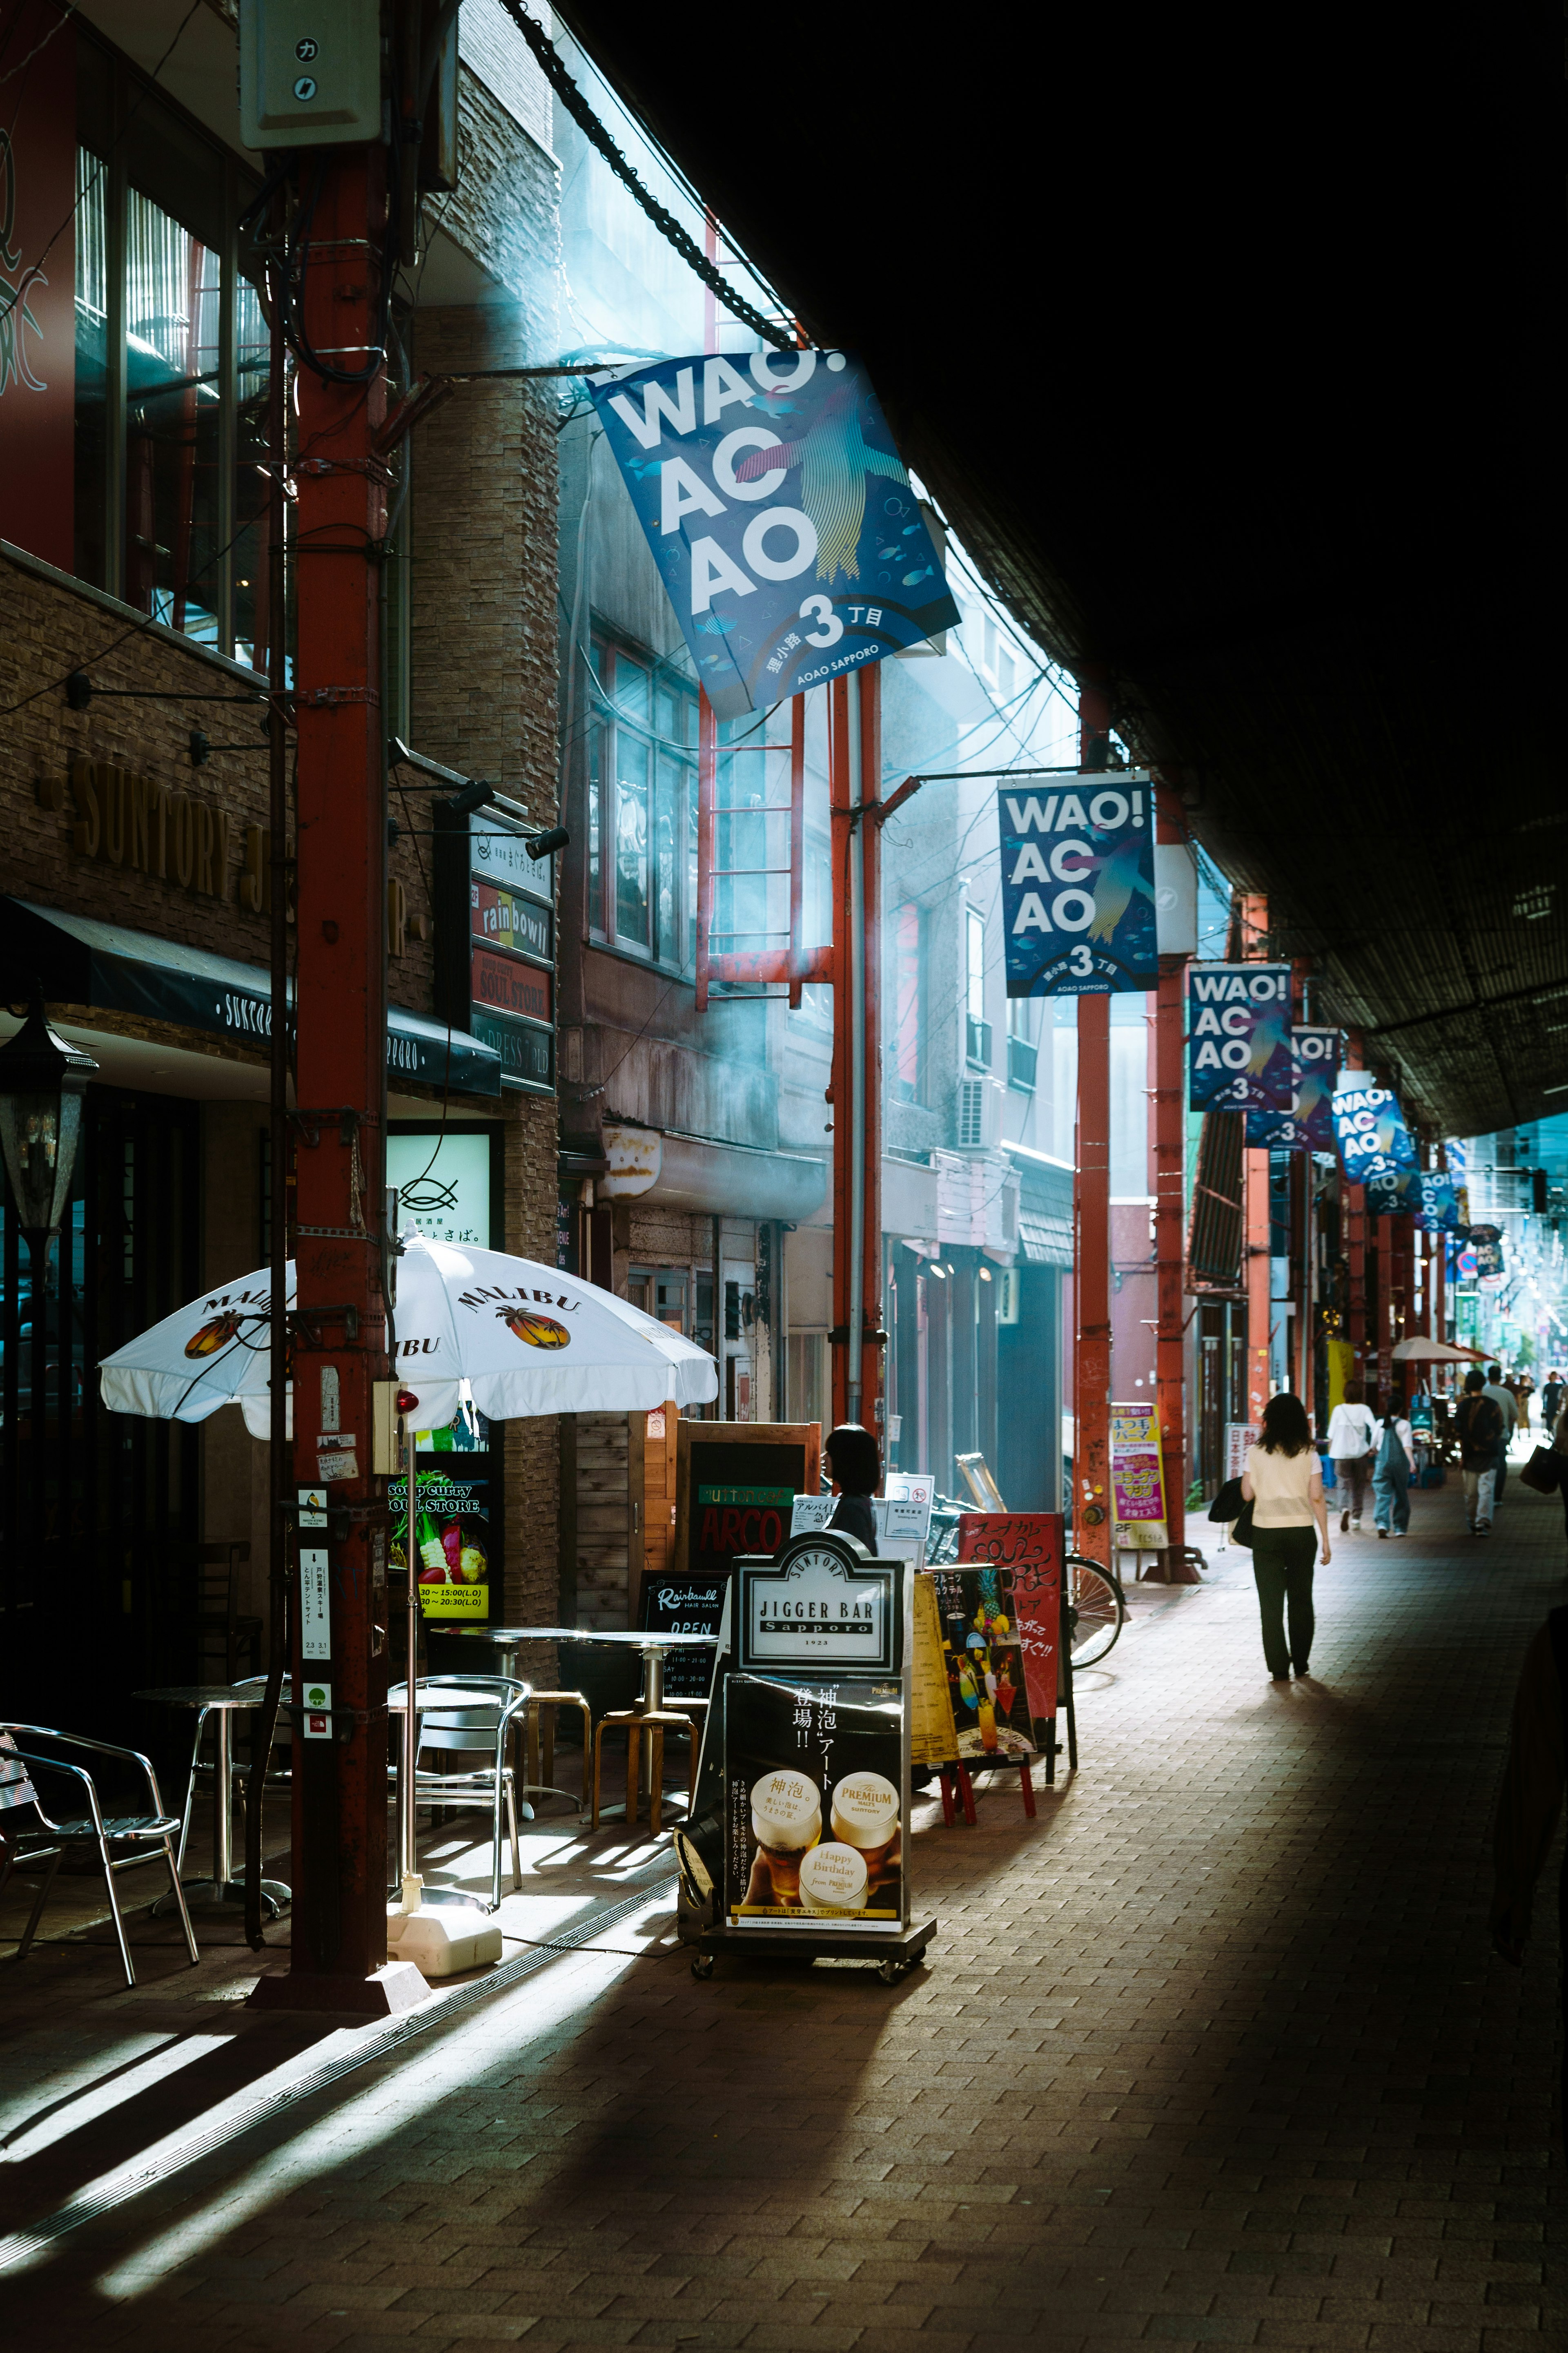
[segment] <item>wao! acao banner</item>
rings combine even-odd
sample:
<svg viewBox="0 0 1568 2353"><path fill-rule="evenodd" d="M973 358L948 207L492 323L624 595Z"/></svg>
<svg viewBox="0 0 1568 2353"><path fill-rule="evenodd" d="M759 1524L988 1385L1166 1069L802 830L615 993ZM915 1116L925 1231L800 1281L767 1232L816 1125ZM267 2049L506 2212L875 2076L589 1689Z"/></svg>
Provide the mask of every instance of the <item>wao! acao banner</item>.
<svg viewBox="0 0 1568 2353"><path fill-rule="evenodd" d="M1143 772L1090 772L1064 778L1059 788L1038 790L1004 784L997 792L1008 997L1145 992L1159 985L1150 779Z"/></svg>
<svg viewBox="0 0 1568 2353"><path fill-rule="evenodd" d="M1295 1085L1292 1108L1289 1114L1253 1111L1247 1113L1246 1142L1249 1146L1331 1153L1335 1147L1331 1104L1342 1042L1341 1030L1334 1027L1299 1024L1292 1027L1290 1039Z"/></svg>
<svg viewBox="0 0 1568 2353"><path fill-rule="evenodd" d="M1219 963L1191 965L1188 969L1188 1097L1190 1108L1291 1113L1295 1090L1295 1071L1290 1042L1291 971L1289 964Z"/></svg>
<svg viewBox="0 0 1568 2353"><path fill-rule="evenodd" d="M1439 1172L1422 1172L1418 1179L1420 1201L1415 1221L1426 1230L1434 1232L1453 1232L1460 1222L1458 1189L1451 1176Z"/></svg>
<svg viewBox="0 0 1568 2353"><path fill-rule="evenodd" d="M1346 1180L1365 1187L1367 1212L1380 1214L1408 1212L1413 1206L1406 1180L1416 1172L1416 1148L1393 1092L1369 1083L1340 1088L1333 1097L1333 1117L1340 1160Z"/></svg>
<svg viewBox="0 0 1568 2353"><path fill-rule="evenodd" d="M706 691L720 719L733 718L919 643L960 619L907 474L863 368L842 351L774 352L674 359L590 379L591 395Z"/></svg>

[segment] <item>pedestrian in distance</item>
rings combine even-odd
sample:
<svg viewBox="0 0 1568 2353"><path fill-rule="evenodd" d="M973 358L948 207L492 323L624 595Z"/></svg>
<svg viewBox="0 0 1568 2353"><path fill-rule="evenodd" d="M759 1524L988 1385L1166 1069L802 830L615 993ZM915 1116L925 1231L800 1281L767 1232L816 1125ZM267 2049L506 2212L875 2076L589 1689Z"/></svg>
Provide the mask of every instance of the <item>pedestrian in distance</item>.
<svg viewBox="0 0 1568 2353"><path fill-rule="evenodd" d="M1504 1385L1500 1365L1493 1364L1488 1367L1484 1392L1499 1409L1500 1429L1494 1464L1495 1474L1492 1504L1494 1515L1500 1504L1506 1478L1508 1452L1515 1433L1517 1416L1513 1393Z"/></svg>
<svg viewBox="0 0 1568 2353"><path fill-rule="evenodd" d="M1386 1540L1391 1533L1401 1539L1407 1535L1410 1518L1409 1481L1415 1469L1412 1426L1403 1413L1403 1400L1394 1393L1378 1426L1377 1450L1373 1468L1374 1515L1378 1538Z"/></svg>
<svg viewBox="0 0 1568 2353"><path fill-rule="evenodd" d="M1321 1544L1321 1564L1328 1566L1331 1555L1321 1472L1305 1409L1295 1395L1280 1391L1264 1408L1259 1443L1247 1450L1241 1484L1242 1498L1253 1504L1253 1562L1266 1662L1274 1683L1288 1682L1292 1667L1298 1678L1307 1676L1315 1624L1313 1599L1314 1556Z"/></svg>
<svg viewBox="0 0 1568 2353"><path fill-rule="evenodd" d="M1541 1392L1543 1431L1554 1432L1564 1399L1564 1388L1561 1373L1554 1369L1550 1371Z"/></svg>
<svg viewBox="0 0 1568 2353"><path fill-rule="evenodd" d="M1330 1419L1327 1446L1341 1499L1340 1532L1360 1532L1367 1482L1376 1452L1375 1417L1365 1400L1364 1385L1357 1378L1345 1382L1343 1402L1335 1407Z"/></svg>
<svg viewBox="0 0 1568 2353"><path fill-rule="evenodd" d="M1476 1535L1489 1535L1492 1523L1497 1458L1502 1432L1501 1412L1478 1369L1465 1375L1465 1394L1455 1415L1468 1531Z"/></svg>
<svg viewBox="0 0 1568 2353"><path fill-rule="evenodd" d="M1528 1436L1531 1425L1531 1406L1535 1391L1535 1384L1528 1371L1521 1371L1516 1379L1516 1408L1519 1430L1521 1435ZM1544 1426L1549 1435L1552 1425L1548 1422Z"/></svg>

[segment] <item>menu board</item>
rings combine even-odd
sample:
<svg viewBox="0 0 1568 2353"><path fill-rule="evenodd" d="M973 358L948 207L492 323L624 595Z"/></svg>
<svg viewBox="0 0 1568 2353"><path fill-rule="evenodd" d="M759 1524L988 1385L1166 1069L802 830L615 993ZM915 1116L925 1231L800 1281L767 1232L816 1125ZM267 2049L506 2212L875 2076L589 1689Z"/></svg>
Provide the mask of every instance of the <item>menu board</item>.
<svg viewBox="0 0 1568 2353"><path fill-rule="evenodd" d="M406 1571L412 1553L423 1614L427 1622L479 1625L491 1622L492 1562L495 1547L490 1512L492 1465L489 1454L474 1451L416 1453L412 1533L405 1477L389 1481L388 1498L392 1516L391 1567L395 1573ZM495 1566L495 1588L499 1593L499 1562Z"/></svg>
<svg viewBox="0 0 1568 2353"><path fill-rule="evenodd" d="M959 1755L951 1687L934 1580L931 1575L919 1573L914 1579L911 1642L910 1713L910 1762L923 1766L949 1763Z"/></svg>
<svg viewBox="0 0 1568 2353"><path fill-rule="evenodd" d="M726 1571L643 1578L639 1619L644 1631L718 1634L729 1580ZM665 1655L662 1689L666 1700L708 1699L714 1673L715 1651L704 1646L671 1651Z"/></svg>
<svg viewBox="0 0 1568 2353"><path fill-rule="evenodd" d="M1023 1656L1025 1689L1033 1742L1041 1746L1047 1740L1047 1725L1057 1714L1062 1611L1062 1587L1065 1539L1063 1514L1047 1513L962 1514L959 1525L959 1561L980 1564L999 1577L996 1593L1007 1605Z"/></svg>
<svg viewBox="0 0 1568 2353"><path fill-rule="evenodd" d="M1001 1573L993 1567L943 1567L933 1572L935 1601L956 1738L952 1754L971 1762L1019 1760L1037 1754L1026 1691L1026 1662L1009 1594L1004 1592Z"/></svg>
<svg viewBox="0 0 1568 2353"><path fill-rule="evenodd" d="M795 1498L819 1486L820 1424L783 1425L705 1422L682 1417L677 1422L677 1509L672 1566L692 1575L725 1574L740 1556L776 1552L789 1535Z"/></svg>
<svg viewBox="0 0 1568 2353"><path fill-rule="evenodd" d="M907 1832L901 1697L895 1685L880 1694L865 1682L795 1681L742 1672L728 1676L725 1697L725 1911L731 1927L891 1931L909 1917L903 1850Z"/></svg>

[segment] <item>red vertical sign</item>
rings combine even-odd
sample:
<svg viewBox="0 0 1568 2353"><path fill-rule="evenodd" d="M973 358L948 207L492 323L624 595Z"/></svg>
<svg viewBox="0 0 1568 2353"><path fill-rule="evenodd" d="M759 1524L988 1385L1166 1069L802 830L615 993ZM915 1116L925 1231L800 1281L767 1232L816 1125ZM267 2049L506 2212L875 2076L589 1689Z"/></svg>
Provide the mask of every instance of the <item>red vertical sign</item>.
<svg viewBox="0 0 1568 2353"><path fill-rule="evenodd" d="M1026 1689L1032 1723L1053 1717L1057 1712L1065 1523L1060 1514L964 1513L960 1518L958 1556L961 1563L998 1568L1010 1583L1014 1616L1025 1664Z"/></svg>
<svg viewBox="0 0 1568 2353"><path fill-rule="evenodd" d="M0 87L0 535L68 571L72 568L75 371L75 227L76 85L74 29L53 0L0 0L0 58L16 66Z"/></svg>

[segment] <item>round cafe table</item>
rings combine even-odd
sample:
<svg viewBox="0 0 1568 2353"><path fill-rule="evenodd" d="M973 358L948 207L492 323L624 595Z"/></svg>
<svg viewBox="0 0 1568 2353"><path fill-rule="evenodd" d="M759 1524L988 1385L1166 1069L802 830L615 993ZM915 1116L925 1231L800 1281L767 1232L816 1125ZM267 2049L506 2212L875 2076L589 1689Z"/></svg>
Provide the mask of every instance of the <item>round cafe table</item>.
<svg viewBox="0 0 1568 2353"><path fill-rule="evenodd" d="M205 1684L152 1689L135 1693L135 1698L172 1708L191 1708L198 1711L180 1846L182 1861L194 1802L197 1749L207 1714L216 1716L212 1825L212 1876L197 1883L182 1882L191 1914L224 1912L245 1904L245 1881L233 1877L231 1714L259 1705L264 1691L256 1684ZM286 1883L263 1877L260 1885L263 1916L275 1919L291 1901L291 1890ZM153 1906L154 1915L174 1898L166 1895Z"/></svg>
<svg viewBox="0 0 1568 2353"><path fill-rule="evenodd" d="M634 1704L637 1714L658 1711L663 1704L664 1658L674 1650L717 1647L717 1635L639 1630L532 1626L470 1628L451 1630L468 1640L488 1641L500 1654L501 1672L513 1675L518 1649L525 1642L547 1641L597 1644L637 1650L643 1661L643 1686ZM652 1741L642 1741L638 1782L644 1799L651 1798ZM604 1815L625 1811L624 1807L602 1809ZM590 1771L590 1759L584 1758L584 1776Z"/></svg>

